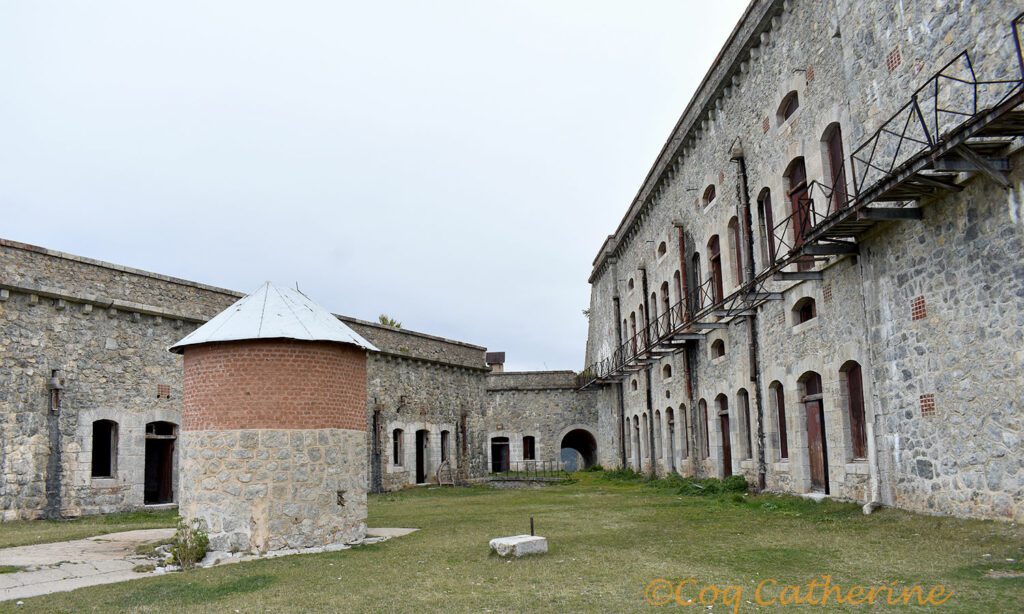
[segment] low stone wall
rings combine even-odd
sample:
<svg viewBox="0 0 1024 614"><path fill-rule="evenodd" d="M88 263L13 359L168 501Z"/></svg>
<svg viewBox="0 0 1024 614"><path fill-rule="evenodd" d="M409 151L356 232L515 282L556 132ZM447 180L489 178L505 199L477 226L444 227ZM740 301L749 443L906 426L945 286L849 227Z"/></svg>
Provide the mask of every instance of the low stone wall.
<svg viewBox="0 0 1024 614"><path fill-rule="evenodd" d="M180 509L183 518L202 518L208 526L211 550L219 551L263 552L288 548L303 548L355 541L364 537L366 528L366 432L340 429L241 429L228 431L186 431L182 433L181 480L198 487L182 490Z"/></svg>

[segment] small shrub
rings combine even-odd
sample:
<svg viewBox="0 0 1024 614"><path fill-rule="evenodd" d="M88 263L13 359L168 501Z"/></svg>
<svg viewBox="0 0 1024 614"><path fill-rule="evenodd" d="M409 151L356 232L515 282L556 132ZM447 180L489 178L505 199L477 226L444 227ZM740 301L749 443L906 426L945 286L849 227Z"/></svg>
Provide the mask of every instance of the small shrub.
<svg viewBox="0 0 1024 614"><path fill-rule="evenodd" d="M180 566L184 570L192 569L205 557L209 544L209 539L206 529L205 522L201 519L194 519L189 523L179 517L173 543L169 546L169 551L172 555L171 562Z"/></svg>
<svg viewBox="0 0 1024 614"><path fill-rule="evenodd" d="M740 475L733 475L726 478L723 482L723 487L726 492L746 492L748 489L748 484L745 478Z"/></svg>
<svg viewBox="0 0 1024 614"><path fill-rule="evenodd" d="M600 472L604 471L604 469L600 464L596 464L589 467L583 469L582 471L587 472Z"/></svg>

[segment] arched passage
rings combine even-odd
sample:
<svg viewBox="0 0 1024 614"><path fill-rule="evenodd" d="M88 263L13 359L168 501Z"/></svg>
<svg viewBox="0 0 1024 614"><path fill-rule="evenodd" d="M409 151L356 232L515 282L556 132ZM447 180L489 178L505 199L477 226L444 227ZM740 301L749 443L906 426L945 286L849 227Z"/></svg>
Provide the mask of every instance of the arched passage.
<svg viewBox="0 0 1024 614"><path fill-rule="evenodd" d="M597 456L597 445L596 440L592 433L582 428L575 428L564 434L561 440L561 458L566 464L566 470L571 470L588 468L596 464Z"/></svg>

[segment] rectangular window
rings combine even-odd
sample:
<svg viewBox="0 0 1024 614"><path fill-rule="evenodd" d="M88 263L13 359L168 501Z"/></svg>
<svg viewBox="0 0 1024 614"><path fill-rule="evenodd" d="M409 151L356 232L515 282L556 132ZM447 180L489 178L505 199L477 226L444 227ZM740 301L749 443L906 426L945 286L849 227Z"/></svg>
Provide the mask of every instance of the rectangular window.
<svg viewBox="0 0 1024 614"><path fill-rule="evenodd" d="M523 436L523 460L535 460L536 455L535 448L535 438L532 436Z"/></svg>
<svg viewBox="0 0 1024 614"><path fill-rule="evenodd" d="M393 464L396 466L402 466L404 454L403 451L403 431L400 429L394 429L392 438L393 448Z"/></svg>
<svg viewBox="0 0 1024 614"><path fill-rule="evenodd" d="M111 478L115 476L115 470L117 443L117 424L109 420L99 420L92 423L92 455L91 478Z"/></svg>

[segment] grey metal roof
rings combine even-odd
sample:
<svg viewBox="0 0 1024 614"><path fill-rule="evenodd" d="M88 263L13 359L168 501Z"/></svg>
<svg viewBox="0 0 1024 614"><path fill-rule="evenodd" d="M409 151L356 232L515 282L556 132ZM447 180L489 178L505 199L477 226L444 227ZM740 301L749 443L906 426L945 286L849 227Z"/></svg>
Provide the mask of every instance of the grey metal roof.
<svg viewBox="0 0 1024 614"><path fill-rule="evenodd" d="M292 339L310 341L330 341L354 345L369 351L379 351L376 347L349 327L328 311L297 290L279 287L267 282L255 291L239 300L171 347L169 351L181 354L186 346L218 342L258 339Z"/></svg>

